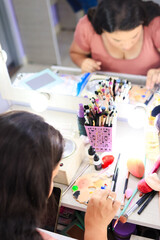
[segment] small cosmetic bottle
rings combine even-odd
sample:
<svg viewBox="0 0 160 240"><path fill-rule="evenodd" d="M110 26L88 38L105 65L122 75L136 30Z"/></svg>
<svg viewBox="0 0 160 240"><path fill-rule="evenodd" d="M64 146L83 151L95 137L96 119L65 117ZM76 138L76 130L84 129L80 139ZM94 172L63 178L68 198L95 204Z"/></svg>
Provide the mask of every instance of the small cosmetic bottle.
<svg viewBox="0 0 160 240"><path fill-rule="evenodd" d="M94 164L93 160L95 153L96 153L94 148L91 146L90 146L88 150L89 164Z"/></svg>
<svg viewBox="0 0 160 240"><path fill-rule="evenodd" d="M96 155L95 153L94 157L93 161L94 159L94 164L95 168L97 171L102 169L102 164L101 160L97 154Z"/></svg>
<svg viewBox="0 0 160 240"><path fill-rule="evenodd" d="M82 103L79 104L79 109L77 118L78 122L79 135L82 135L87 136L84 124L85 124L84 112L84 108Z"/></svg>

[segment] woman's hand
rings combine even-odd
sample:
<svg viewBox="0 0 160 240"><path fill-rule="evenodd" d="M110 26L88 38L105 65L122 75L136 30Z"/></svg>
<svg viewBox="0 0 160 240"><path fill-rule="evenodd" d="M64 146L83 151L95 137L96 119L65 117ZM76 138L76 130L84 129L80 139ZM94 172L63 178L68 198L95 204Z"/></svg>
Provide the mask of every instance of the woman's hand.
<svg viewBox="0 0 160 240"><path fill-rule="evenodd" d="M147 89L153 89L153 88L155 84L159 84L160 82L160 69L150 69L147 74L147 78L146 85Z"/></svg>
<svg viewBox="0 0 160 240"><path fill-rule="evenodd" d="M120 202L116 200L116 193L112 192L109 190L99 190L94 193L89 201L85 217L85 240L91 240L89 239L95 240L93 239L100 240L106 240L107 238L107 227L115 215L119 208L121 203Z"/></svg>
<svg viewBox="0 0 160 240"><path fill-rule="evenodd" d="M75 64L81 68L82 72L92 72L96 71L101 70L101 63L100 61L92 60L94 59L87 57L92 53L88 52L87 52L80 48L77 43L73 40L73 41L70 48L70 56L72 60Z"/></svg>
<svg viewBox="0 0 160 240"><path fill-rule="evenodd" d="M94 60L90 58L85 58L87 59L84 59L81 65L81 68L82 72L92 72L96 71L101 70L101 62L97 61Z"/></svg>

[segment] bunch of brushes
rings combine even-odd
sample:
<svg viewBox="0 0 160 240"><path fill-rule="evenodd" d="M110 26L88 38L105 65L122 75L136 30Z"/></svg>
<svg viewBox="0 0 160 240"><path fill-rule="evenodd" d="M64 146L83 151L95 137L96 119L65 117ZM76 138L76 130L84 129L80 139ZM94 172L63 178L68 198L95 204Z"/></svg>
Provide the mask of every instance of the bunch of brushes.
<svg viewBox="0 0 160 240"><path fill-rule="evenodd" d="M86 105L84 105L84 109L85 125L90 126L97 126L112 127L114 117L115 117L117 112L116 108L116 104L119 100L117 99L125 100L128 95L129 90L131 87L131 83L127 81L129 80L123 80L110 78L105 80L99 81L98 85L97 85L95 93L95 97L90 98L90 104Z"/></svg>
<svg viewBox="0 0 160 240"><path fill-rule="evenodd" d="M110 98L112 101L112 98L114 102L118 102L123 101L128 98L128 94L130 89L131 89L131 82L127 81L129 80L124 79L120 80L122 79L107 78L107 79L98 82L98 83L96 87L95 94L97 97L98 98L102 100L106 100L109 102Z"/></svg>

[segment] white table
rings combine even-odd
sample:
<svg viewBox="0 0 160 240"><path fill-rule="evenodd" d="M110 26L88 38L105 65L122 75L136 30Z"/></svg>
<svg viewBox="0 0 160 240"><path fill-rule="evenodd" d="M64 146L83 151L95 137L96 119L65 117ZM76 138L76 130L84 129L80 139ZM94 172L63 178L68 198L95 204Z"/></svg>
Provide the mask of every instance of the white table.
<svg viewBox="0 0 160 240"><path fill-rule="evenodd" d="M115 154L121 153L121 156L119 164L120 171L118 177L116 191L118 200L121 200L123 191L125 178L127 169L126 162L129 157L139 157L143 159L145 154L144 135L144 129L137 130L130 127L127 122L123 121L117 121L117 128L115 146L116 151ZM137 211L129 217L128 222L153 228L160 229L160 212L158 204L158 193L140 216L137 213ZM52 124L59 129L63 126L63 130L67 131L67 128L72 128L68 130L76 133L77 129L76 114L49 111L45 111L42 116ZM61 205L77 210L86 211L86 206L77 202L72 195L72 190L70 189L62 198ZM136 178L130 175L128 187L134 190L136 187L139 180ZM12 106L11 109L18 110L27 110L31 111L29 108L20 106ZM153 164L147 161L146 168L147 173ZM60 184L55 183L55 185L60 187L63 191L67 186ZM87 169L86 173L93 171L95 171L93 166L91 166ZM79 172L86 164L86 159L81 165ZM133 204L138 198L138 192L133 200ZM65 117L65 124L62 124L64 121ZM117 215L120 213L118 211Z"/></svg>
<svg viewBox="0 0 160 240"><path fill-rule="evenodd" d="M144 139L144 133L143 129L139 130L134 129L129 126L126 122L118 122L117 126L116 145L116 154L121 153L121 156L119 164L119 169L120 169L118 177L116 189L117 197L121 202L122 198L126 173L127 169L126 164L127 159L131 157L138 157L144 159L145 152ZM158 193L154 198L140 216L136 211L129 217L128 222L153 228L160 229L160 211L158 203ZM68 207L74 209L82 211L86 211L86 206L77 202L72 195L72 190L70 189L62 198L61 202L62 206ZM139 181L139 179L135 177L130 174L128 188L135 190L136 186ZM146 172L149 172L154 162L146 161ZM139 196L139 191L132 200L132 205L138 200ZM90 166L85 173L89 173L95 171L94 166ZM63 189L62 190L66 189L66 185L59 184L55 184ZM85 160L80 167L79 172L86 164ZM119 215L120 211L116 214Z"/></svg>

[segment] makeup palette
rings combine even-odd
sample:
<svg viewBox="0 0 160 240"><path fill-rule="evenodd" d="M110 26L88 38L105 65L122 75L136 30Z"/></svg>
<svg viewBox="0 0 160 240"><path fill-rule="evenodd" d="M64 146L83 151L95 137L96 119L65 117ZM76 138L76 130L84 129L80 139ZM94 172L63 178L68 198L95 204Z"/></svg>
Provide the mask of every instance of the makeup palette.
<svg viewBox="0 0 160 240"><path fill-rule="evenodd" d="M102 189L106 189L111 187L111 178L108 178L105 173L105 175L98 173L92 173L81 176L80 179L79 177L73 186L72 188L73 196L79 203L87 205L88 202L92 195L95 191L96 190Z"/></svg>

